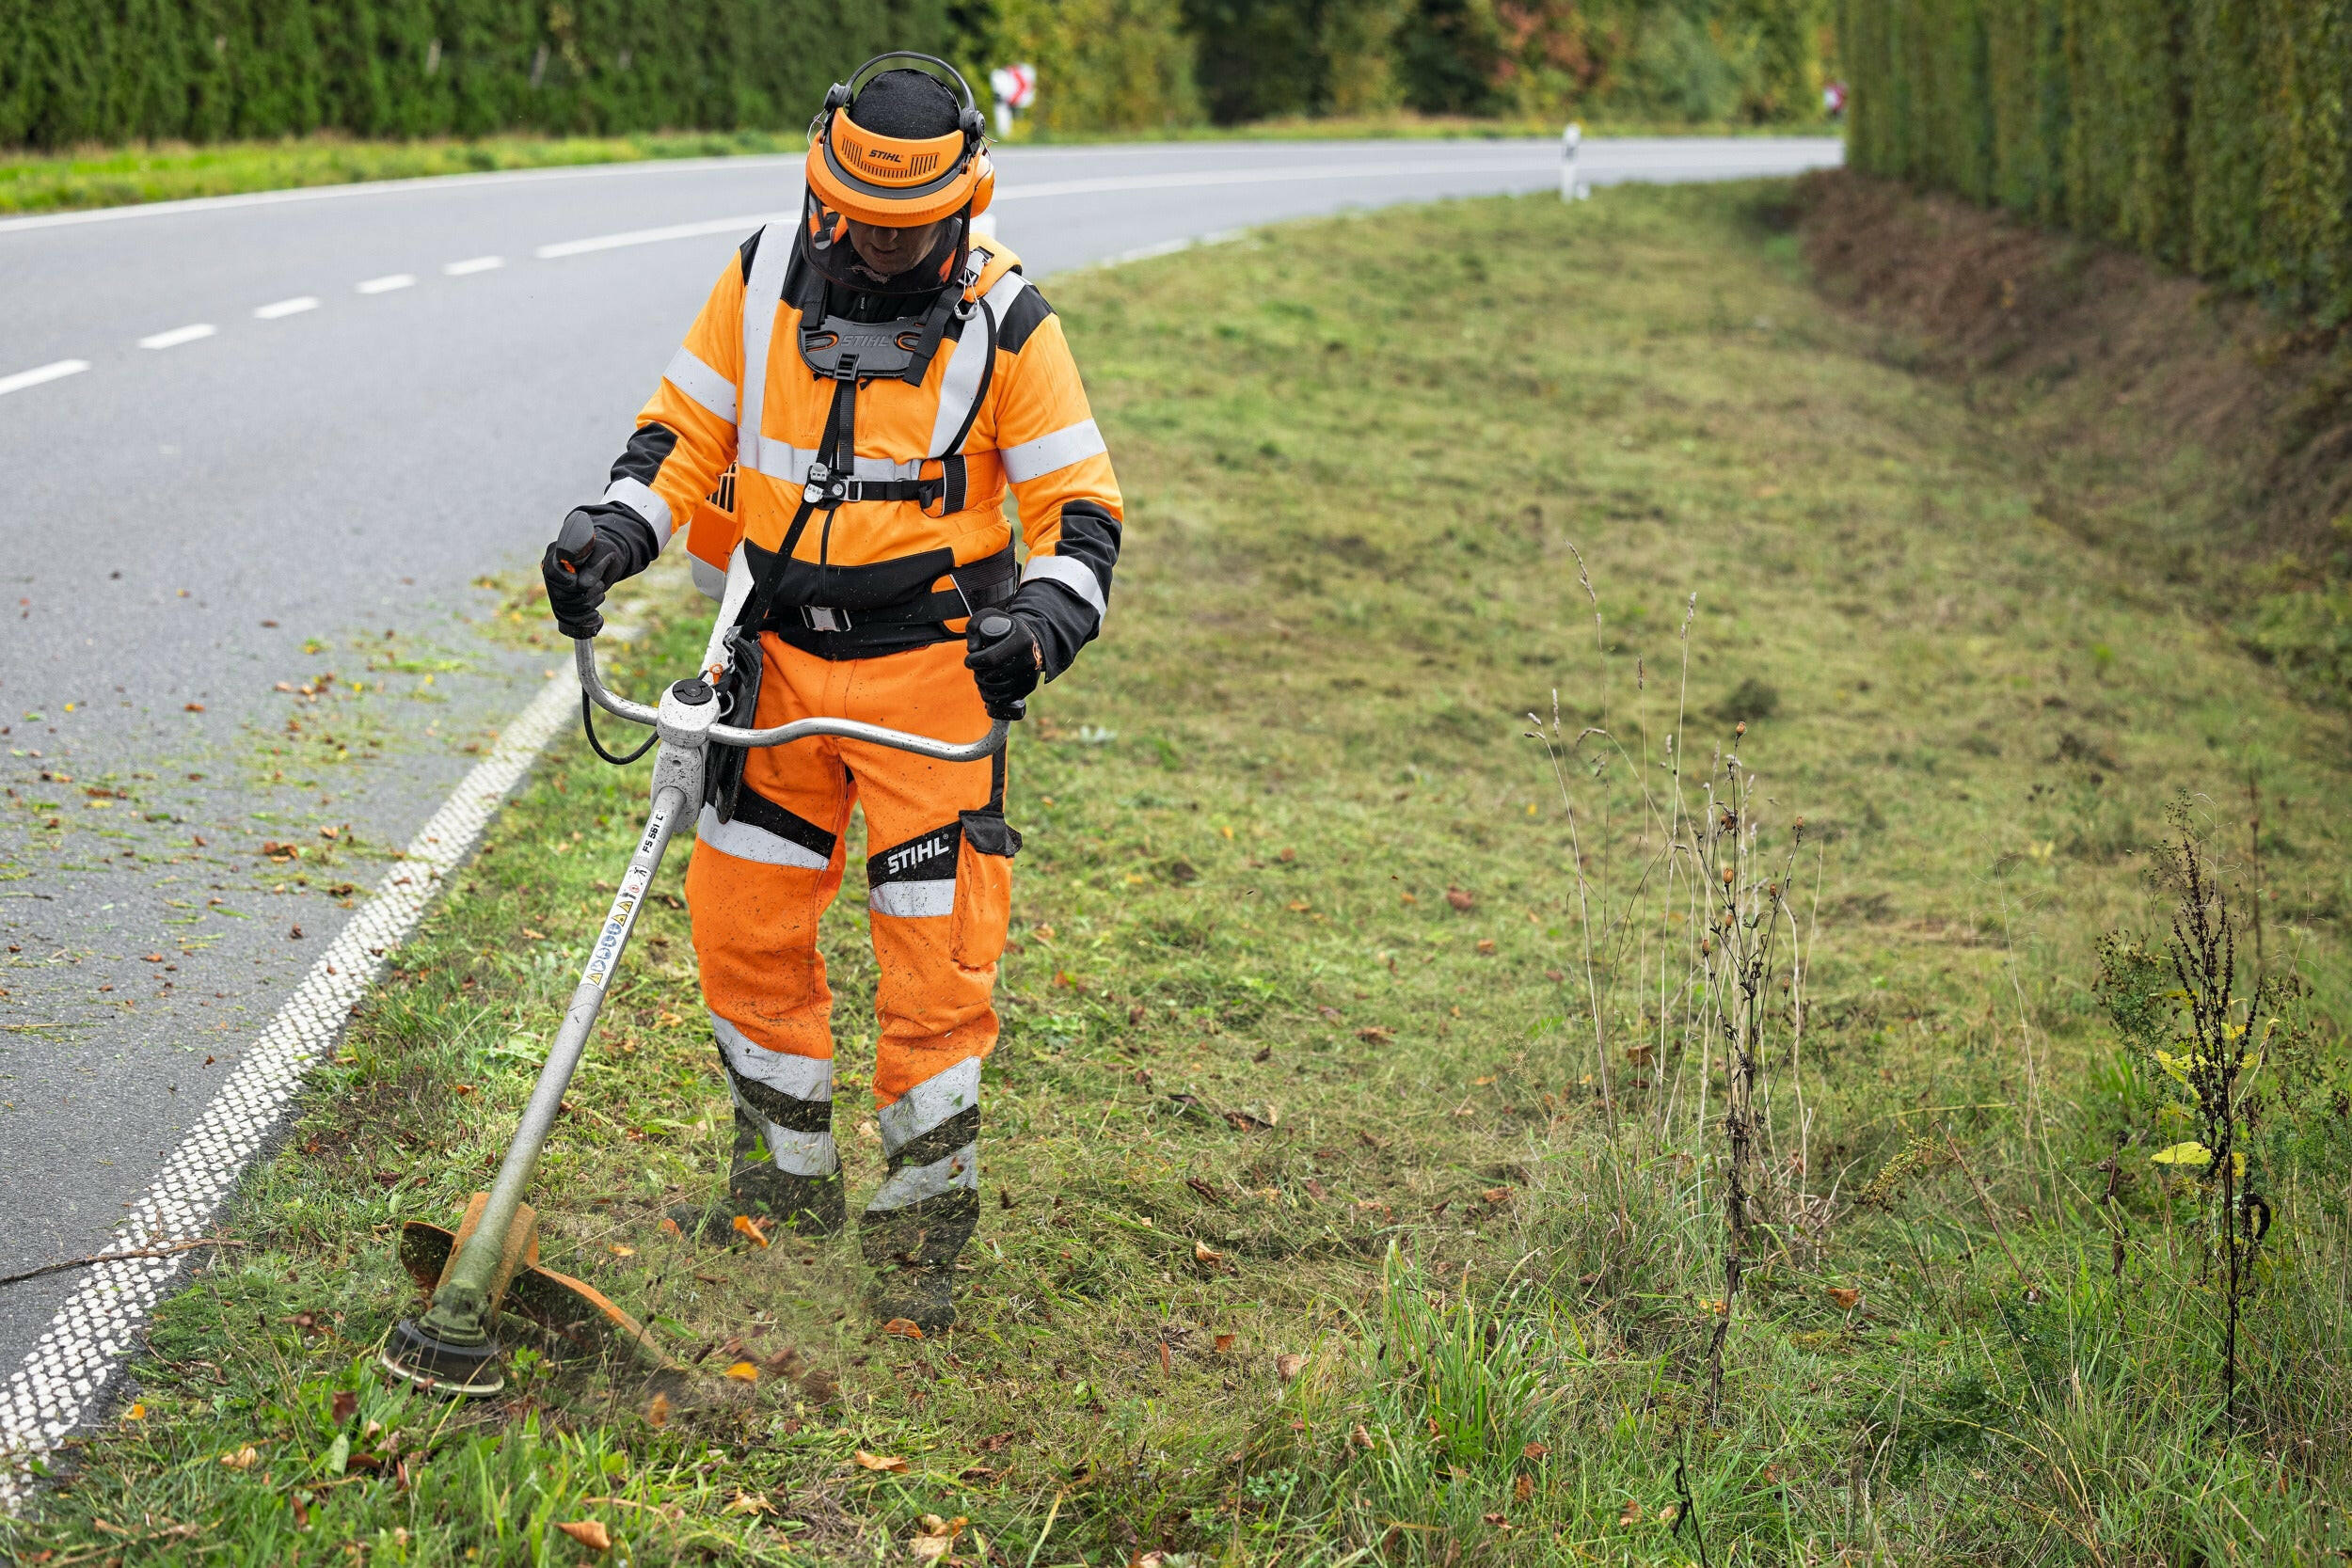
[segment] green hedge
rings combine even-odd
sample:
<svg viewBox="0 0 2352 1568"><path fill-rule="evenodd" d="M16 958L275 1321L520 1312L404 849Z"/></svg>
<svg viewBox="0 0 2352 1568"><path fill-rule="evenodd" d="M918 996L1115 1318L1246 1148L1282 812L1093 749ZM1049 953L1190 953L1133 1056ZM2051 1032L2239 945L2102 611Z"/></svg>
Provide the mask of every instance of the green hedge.
<svg viewBox="0 0 2352 1568"><path fill-rule="evenodd" d="M806 120L834 76L886 47L947 51L953 40L946 0L0 0L0 145L48 148L148 139L262 138L333 129L369 137L475 136L514 130L603 134L672 128L725 129L781 126Z"/></svg>
<svg viewBox="0 0 2352 1568"><path fill-rule="evenodd" d="M2352 319L2352 0L1842 0L1841 52L1852 88L1848 135L1850 162L1867 170L1944 188L2148 253L2332 325Z"/></svg>

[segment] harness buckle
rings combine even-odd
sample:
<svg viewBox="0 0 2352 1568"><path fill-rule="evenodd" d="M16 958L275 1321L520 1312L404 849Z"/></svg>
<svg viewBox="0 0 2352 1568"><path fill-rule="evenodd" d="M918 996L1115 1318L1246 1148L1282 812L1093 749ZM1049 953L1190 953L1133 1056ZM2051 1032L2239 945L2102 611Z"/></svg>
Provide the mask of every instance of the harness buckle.
<svg viewBox="0 0 2352 1568"><path fill-rule="evenodd" d="M845 632L851 629L852 621L846 611L830 607L803 605L799 609L803 624L808 629L823 632Z"/></svg>
<svg viewBox="0 0 2352 1568"><path fill-rule="evenodd" d="M848 499L849 485L846 476L833 469L821 461L811 461L803 486L803 499L814 504L840 504Z"/></svg>

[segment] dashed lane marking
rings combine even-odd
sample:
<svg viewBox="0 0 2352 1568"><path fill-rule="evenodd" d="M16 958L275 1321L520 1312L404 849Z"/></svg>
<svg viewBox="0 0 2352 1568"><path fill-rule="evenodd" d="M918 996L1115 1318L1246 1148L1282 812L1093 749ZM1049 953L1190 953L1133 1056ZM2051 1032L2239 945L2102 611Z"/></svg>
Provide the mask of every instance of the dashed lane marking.
<svg viewBox="0 0 2352 1568"><path fill-rule="evenodd" d="M505 264L504 258L497 256L484 256L446 263L441 269L444 276L454 277L469 276L499 269Z"/></svg>
<svg viewBox="0 0 2352 1568"><path fill-rule="evenodd" d="M0 396L85 372L92 368L89 361L71 358L56 361L29 370L0 377Z"/></svg>
<svg viewBox="0 0 2352 1568"><path fill-rule="evenodd" d="M215 336L217 329L213 324L194 324L143 337L137 341L137 347L148 350L164 350Z"/></svg>
<svg viewBox="0 0 2352 1568"><path fill-rule="evenodd" d="M151 1251L207 1237L241 1174L282 1120L310 1069L337 1040L352 1010L421 920L439 882L462 862L502 800L579 704L575 683L553 678L506 728L491 754L475 767L423 827L240 1060L230 1079L115 1232L106 1253ZM19 1512L37 1485L36 1464L99 1408L154 1308L183 1272L191 1253L160 1258L123 1258L95 1264L0 1393L0 1511Z"/></svg>
<svg viewBox="0 0 2352 1568"><path fill-rule="evenodd" d="M256 320L275 320L317 309L321 303L317 296L305 295L285 299L258 307L251 312Z"/></svg>
<svg viewBox="0 0 2352 1568"><path fill-rule="evenodd" d="M415 285L417 278L413 274L394 274L363 280L356 285L357 293L365 295L373 295L408 288Z"/></svg>

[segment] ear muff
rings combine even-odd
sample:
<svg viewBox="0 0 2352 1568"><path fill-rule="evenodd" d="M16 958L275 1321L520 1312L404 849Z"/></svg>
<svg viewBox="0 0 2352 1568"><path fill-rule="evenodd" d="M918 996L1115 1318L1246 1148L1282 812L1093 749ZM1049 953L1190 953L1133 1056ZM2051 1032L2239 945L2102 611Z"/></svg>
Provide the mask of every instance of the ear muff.
<svg viewBox="0 0 2352 1568"><path fill-rule="evenodd" d="M976 217L988 210L993 199L996 178L996 173L992 160L983 150L977 156L975 162L975 185L968 208L969 215Z"/></svg>

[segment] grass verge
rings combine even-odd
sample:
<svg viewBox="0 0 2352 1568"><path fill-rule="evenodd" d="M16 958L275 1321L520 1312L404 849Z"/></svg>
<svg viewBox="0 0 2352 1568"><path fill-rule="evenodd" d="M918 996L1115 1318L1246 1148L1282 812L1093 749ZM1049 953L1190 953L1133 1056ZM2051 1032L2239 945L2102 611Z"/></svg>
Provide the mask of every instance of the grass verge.
<svg viewBox="0 0 2352 1568"><path fill-rule="evenodd" d="M799 153L806 149L803 132L771 131L649 133L616 136L505 136L469 140L366 141L331 134L277 140L193 146L174 143L0 155L0 215L25 214L375 181L660 159ZM1560 134L1557 125L1398 115L1343 119L1287 119L1240 127L1187 127L1089 135L1023 136L1012 145L1079 145L1135 140L1480 139ZM1820 135L1828 125L1774 126L1629 123L1586 126L1588 135Z"/></svg>
<svg viewBox="0 0 2352 1568"><path fill-rule="evenodd" d="M1112 629L1017 739L1010 812L1025 832L963 1326L939 1341L882 1338L857 1316L851 1244L699 1249L660 1228L665 1206L712 1191L726 1119L675 899L655 907L539 1180L552 1264L592 1277L706 1367L744 1367L707 1406L668 1411L532 1345L509 1400L456 1411L386 1391L368 1368L373 1342L415 1298L390 1256L402 1218L453 1219L500 1148L635 830L642 781L560 748L312 1084L300 1128L240 1196L233 1251L160 1313L137 1392L6 1545L25 1560L550 1562L591 1555L557 1526L608 1533L631 1560L1126 1562L1146 1552L1225 1562L2285 1561L2343 1546L2348 1420L2340 1017L2346 994L2341 719L2311 713L2150 575L2043 521L1951 392L1889 367L1808 289L1769 189L1695 187L1464 203L1328 223L1055 284L1133 504ZM2274 1210L2242 1336L2251 1410L2234 1439L2216 1435L2217 1312L2196 1181L2147 1158L2183 1134L2158 1072L2120 1043L2094 991L2101 933L2162 922L2138 858L2180 790L2265 914L2265 962L2307 985L2317 1088L2272 1102L2255 1167ZM1701 888L1664 848L1734 751L1754 773L1748 844L1784 877L1802 989L1775 1001L1757 1097L1767 1176L1741 1291L1724 1304L1720 1055L1708 1055ZM872 967L855 901L829 915L852 1191L878 1179L878 1148L856 1099L871 1045ZM668 600L628 685L691 660L697 615ZM1723 1404L1708 1409L1707 1349L1724 1321ZM1557 718L1562 773L1526 737Z"/></svg>

